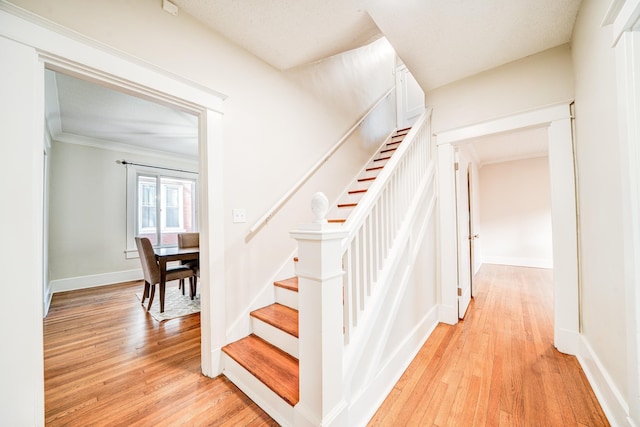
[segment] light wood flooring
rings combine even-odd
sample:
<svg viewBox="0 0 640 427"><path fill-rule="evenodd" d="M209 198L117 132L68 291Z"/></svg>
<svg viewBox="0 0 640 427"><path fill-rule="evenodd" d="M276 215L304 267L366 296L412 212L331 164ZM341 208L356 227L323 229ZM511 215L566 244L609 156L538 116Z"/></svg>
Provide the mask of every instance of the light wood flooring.
<svg viewBox="0 0 640 427"><path fill-rule="evenodd" d="M484 265L476 280L477 297L472 302L464 321L455 326L439 325L371 421L369 426L608 426L607 422L575 358L560 354L552 346L552 303L551 272L547 270ZM223 376L212 379L200 375L200 314L158 323L145 313L135 295L143 288L139 282L54 295L50 312L44 322L45 368L45 414L47 426L165 426L172 425L259 426L278 425Z"/></svg>
<svg viewBox="0 0 640 427"><path fill-rule="evenodd" d="M609 425L576 358L559 353L553 346L553 325L552 270L491 265L483 265L474 282L477 293L462 322L454 326L439 324L415 359L370 422L369 426L604 426Z"/></svg>
<svg viewBox="0 0 640 427"><path fill-rule="evenodd" d="M64 293L54 295L50 311L44 322L45 370L45 421L47 426L256 426L277 426L275 422L236 387L223 376L213 379L202 376L200 369L200 315L196 314L159 323L145 312L135 294L144 288L140 282Z"/></svg>

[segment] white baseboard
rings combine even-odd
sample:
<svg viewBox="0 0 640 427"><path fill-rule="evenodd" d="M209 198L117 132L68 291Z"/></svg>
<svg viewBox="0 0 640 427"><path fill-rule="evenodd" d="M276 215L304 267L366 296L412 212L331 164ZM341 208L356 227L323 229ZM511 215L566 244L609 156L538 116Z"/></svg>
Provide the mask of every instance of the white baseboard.
<svg viewBox="0 0 640 427"><path fill-rule="evenodd" d="M451 325L457 324L459 319L458 314L458 310L457 306L452 306L441 304L438 307L438 321L444 323Z"/></svg>
<svg viewBox="0 0 640 427"><path fill-rule="evenodd" d="M406 369L416 356L437 325L438 321L438 307L436 306L426 314L422 321L414 328L381 367L373 380L367 385L363 391L350 402L348 419L350 426L365 426L372 417L391 391Z"/></svg>
<svg viewBox="0 0 640 427"><path fill-rule="evenodd" d="M583 335L581 336L577 358L609 422L613 426L633 426L629 416L629 408L627 403L606 370Z"/></svg>
<svg viewBox="0 0 640 427"><path fill-rule="evenodd" d="M558 329L554 329L554 345L558 351L566 354L573 355L577 355L579 351L580 347L580 342L582 338L578 332L566 330L567 329L556 328Z"/></svg>
<svg viewBox="0 0 640 427"><path fill-rule="evenodd" d="M51 283L49 282L46 286L44 293L44 301L43 314L43 318L46 317L50 308L53 293L51 289Z"/></svg>
<svg viewBox="0 0 640 427"><path fill-rule="evenodd" d="M143 274L141 269L134 269L136 270L131 270L93 275L54 280L50 281L50 294L74 290L83 289L113 284L139 280L143 279Z"/></svg>
<svg viewBox="0 0 640 427"><path fill-rule="evenodd" d="M482 263L487 264L507 265L516 266L527 267L540 268L553 269L553 259L535 258L505 257L483 256Z"/></svg>

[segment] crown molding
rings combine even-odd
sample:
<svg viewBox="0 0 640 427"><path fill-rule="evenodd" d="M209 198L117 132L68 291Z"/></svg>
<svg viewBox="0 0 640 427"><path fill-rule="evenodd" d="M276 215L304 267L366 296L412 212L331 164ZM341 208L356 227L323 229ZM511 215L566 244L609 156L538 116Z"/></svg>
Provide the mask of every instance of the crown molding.
<svg viewBox="0 0 640 427"><path fill-rule="evenodd" d="M141 155L171 160L176 160L193 163L197 169L198 163L198 156L193 156L139 147L127 144L120 143L94 138L63 132L59 134L52 136L52 139L57 142L84 146L94 148L122 153Z"/></svg>

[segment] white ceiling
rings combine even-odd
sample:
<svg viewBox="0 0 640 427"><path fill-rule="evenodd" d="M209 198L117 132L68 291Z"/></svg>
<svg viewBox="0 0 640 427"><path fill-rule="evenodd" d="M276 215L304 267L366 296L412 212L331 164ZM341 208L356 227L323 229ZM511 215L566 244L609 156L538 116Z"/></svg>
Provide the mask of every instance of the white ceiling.
<svg viewBox="0 0 640 427"><path fill-rule="evenodd" d="M409 0L400 2L387 0L372 0L368 10L400 57L426 92L432 89L481 72L569 42L581 0Z"/></svg>
<svg viewBox="0 0 640 427"><path fill-rule="evenodd" d="M149 150L181 156L187 159L198 157L198 120L196 116L76 78L63 74L46 70L46 94L45 113L50 132L53 139L64 142L87 144L97 146L118 147L125 150L138 149Z"/></svg>
<svg viewBox="0 0 640 427"><path fill-rule="evenodd" d="M389 41L425 91L545 50L569 42L577 13L581 0L276 0L172 0L180 9L180 13L188 13L217 32L279 69L286 69L322 59L366 44L384 35Z"/></svg>
<svg viewBox="0 0 640 427"><path fill-rule="evenodd" d="M384 35L425 91L529 55L569 42L575 19L581 0L405 0L401 2L384 0L173 0L180 8L179 13L188 13L222 35L279 69L287 69L323 59L367 44ZM53 138L66 142L89 141L99 144L106 142L169 152L188 157L197 157L197 117L176 110L62 74L48 73L47 78L47 118ZM478 147L478 155L485 159L491 152L504 154L510 157L524 154L509 153L508 144L494 144ZM540 148L532 145L532 156Z"/></svg>
<svg viewBox="0 0 640 427"><path fill-rule="evenodd" d="M383 36L368 14L353 0L172 0L180 9L180 13L190 14L210 28L277 68L283 70L309 63L368 44Z"/></svg>
<svg viewBox="0 0 640 427"><path fill-rule="evenodd" d="M480 167L489 164L523 159L537 157L543 157L548 156L548 127L539 127L513 131L476 138L466 141L464 146L475 161Z"/></svg>

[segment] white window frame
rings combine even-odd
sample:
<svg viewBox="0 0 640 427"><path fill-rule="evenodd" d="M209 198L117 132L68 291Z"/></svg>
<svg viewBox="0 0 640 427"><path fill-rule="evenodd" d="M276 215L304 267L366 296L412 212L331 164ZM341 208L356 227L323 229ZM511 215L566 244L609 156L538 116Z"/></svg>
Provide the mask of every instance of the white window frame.
<svg viewBox="0 0 640 427"><path fill-rule="evenodd" d="M195 183L194 194L198 194L198 174L194 173L176 171L162 170L154 168L127 164L127 217L126 221L127 225L127 246L125 250L125 258L130 259L139 257L135 242L135 238L138 233L139 212L138 199L138 176L150 176L193 180ZM176 228L169 228L165 227L164 212L163 206L161 206L161 215L157 220L162 232L179 232L184 225L181 221L180 227ZM198 200L197 196L194 200L193 223L196 229L198 228ZM157 200L162 200L160 193L162 186L156 185Z"/></svg>

